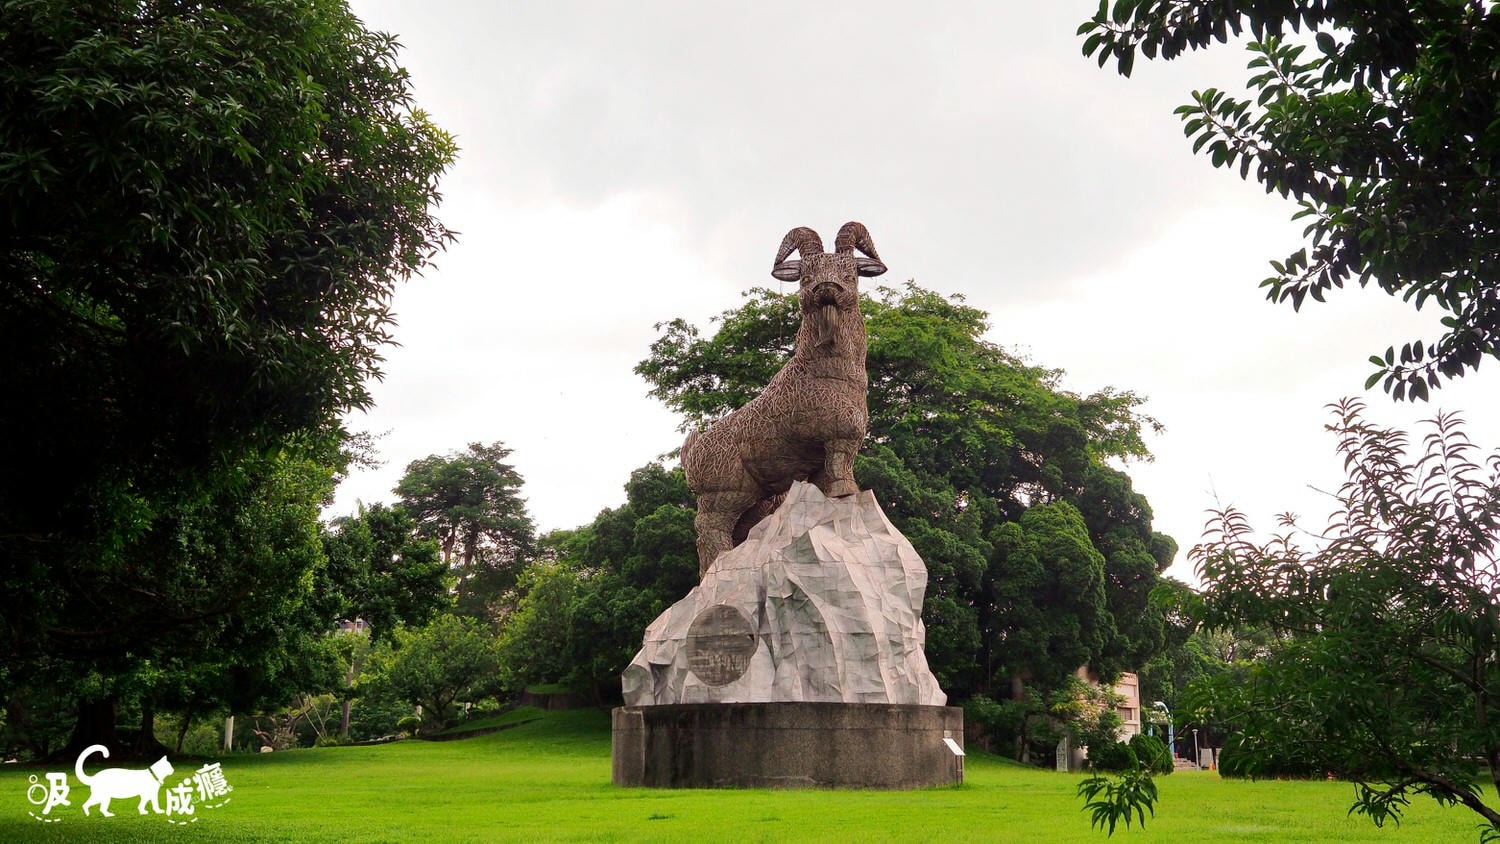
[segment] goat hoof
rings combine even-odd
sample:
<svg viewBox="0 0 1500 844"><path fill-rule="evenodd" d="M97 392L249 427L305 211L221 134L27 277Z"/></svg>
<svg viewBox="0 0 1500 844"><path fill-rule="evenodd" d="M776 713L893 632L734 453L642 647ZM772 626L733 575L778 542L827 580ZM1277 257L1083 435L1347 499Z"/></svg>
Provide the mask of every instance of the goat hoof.
<svg viewBox="0 0 1500 844"><path fill-rule="evenodd" d="M830 498L839 498L854 495L859 492L857 485L852 481L847 480L830 483L825 495Z"/></svg>

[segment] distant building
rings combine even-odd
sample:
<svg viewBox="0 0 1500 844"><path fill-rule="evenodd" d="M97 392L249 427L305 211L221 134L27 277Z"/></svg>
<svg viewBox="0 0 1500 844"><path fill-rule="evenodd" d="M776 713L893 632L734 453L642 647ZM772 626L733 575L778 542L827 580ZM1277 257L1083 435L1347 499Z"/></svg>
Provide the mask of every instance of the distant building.
<svg viewBox="0 0 1500 844"><path fill-rule="evenodd" d="M357 618L353 620L339 620L336 625L336 630L340 632L363 632L369 629L368 623L363 618Z"/></svg>
<svg viewBox="0 0 1500 844"><path fill-rule="evenodd" d="M1118 698L1115 704L1115 710L1122 722L1119 731L1119 740L1128 742L1130 738L1142 732L1143 723L1139 676L1133 672L1123 672L1118 678L1112 690L1113 694ZM1101 686L1098 676L1092 672L1085 665L1076 672L1077 677L1094 686Z"/></svg>
<svg viewBox="0 0 1500 844"><path fill-rule="evenodd" d="M1123 699L1117 703L1116 710L1121 719L1120 737L1122 741L1129 741L1131 737L1141 733L1143 725L1142 708L1139 689L1140 685L1138 675L1132 671L1121 674L1114 688L1114 693Z"/></svg>

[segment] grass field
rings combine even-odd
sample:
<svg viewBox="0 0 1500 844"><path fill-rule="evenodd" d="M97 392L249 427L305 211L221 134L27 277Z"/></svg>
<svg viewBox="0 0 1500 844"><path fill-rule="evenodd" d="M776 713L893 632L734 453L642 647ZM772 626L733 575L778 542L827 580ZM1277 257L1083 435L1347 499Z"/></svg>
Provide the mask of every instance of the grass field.
<svg viewBox="0 0 1500 844"><path fill-rule="evenodd" d="M1441 809L1428 800L1414 804L1400 828L1378 829L1361 817L1346 817L1353 787L1339 782L1227 782L1208 772L1179 773L1159 779L1161 804L1146 829L1118 830L1112 840L1091 828L1074 791L1080 777L1030 769L977 753L968 757L964 786L907 792L617 789L610 784L608 718L601 712L550 713L514 728L475 738L445 742L408 741L373 747L325 748L223 758L222 769L234 791L227 806L197 812L198 821L188 826L170 826L162 815L138 816L134 800L114 801L115 818L84 817L78 809L89 793L73 779L72 807L52 810L62 821L44 824L28 816L28 777L46 770L6 766L0 770L0 841L244 841L352 842L407 841L879 841L1288 842L1337 841L1406 842L1476 841L1475 823L1467 811ZM183 760L168 783L174 783L198 766ZM537 718L532 710L511 716Z"/></svg>

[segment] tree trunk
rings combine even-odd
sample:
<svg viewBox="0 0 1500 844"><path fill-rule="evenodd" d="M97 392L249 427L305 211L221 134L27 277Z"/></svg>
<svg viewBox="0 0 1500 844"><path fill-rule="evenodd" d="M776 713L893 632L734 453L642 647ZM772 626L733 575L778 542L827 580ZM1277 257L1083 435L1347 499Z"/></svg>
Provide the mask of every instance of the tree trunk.
<svg viewBox="0 0 1500 844"><path fill-rule="evenodd" d="M167 747L157 740L154 731L154 719L155 715L154 702L146 698L142 703L140 730L128 752L134 758L154 761L168 754Z"/></svg>
<svg viewBox="0 0 1500 844"><path fill-rule="evenodd" d="M341 703L341 715L339 733L340 740L347 740L349 736L351 713L351 701L348 697L344 697Z"/></svg>
<svg viewBox="0 0 1500 844"><path fill-rule="evenodd" d="M49 750L48 743L44 737L39 737L34 730L28 728L30 724L29 712L25 703L17 698L11 698L5 705L5 717L8 725L14 733L22 738L34 759L43 759L47 757Z"/></svg>
<svg viewBox="0 0 1500 844"><path fill-rule="evenodd" d="M181 723L178 731L174 753L178 755L182 755L185 737L190 728L192 711L190 706L183 709Z"/></svg>
<svg viewBox="0 0 1500 844"><path fill-rule="evenodd" d="M84 749L94 745L103 745L109 752L110 760L128 757L128 748L119 739L116 728L117 700L113 695L99 700L79 700L74 731L67 744L47 758L48 763L61 762L72 763Z"/></svg>
<svg viewBox="0 0 1500 844"><path fill-rule="evenodd" d="M1029 728L1030 716L1023 711L1020 728L1015 747L1015 758L1018 762L1027 763L1027 748L1029 736ZM1019 674L1012 674L1009 679L1010 691L1010 700L1015 701L1023 701L1025 697L1025 689L1023 680Z"/></svg>

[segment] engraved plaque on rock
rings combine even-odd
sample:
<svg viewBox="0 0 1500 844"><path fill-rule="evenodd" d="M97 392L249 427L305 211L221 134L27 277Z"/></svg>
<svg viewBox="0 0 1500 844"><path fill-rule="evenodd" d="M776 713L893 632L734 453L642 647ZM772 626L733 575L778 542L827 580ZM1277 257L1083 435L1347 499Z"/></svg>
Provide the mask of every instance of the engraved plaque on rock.
<svg viewBox="0 0 1500 844"><path fill-rule="evenodd" d="M689 670L701 681L709 686L724 686L737 680L744 674L757 647L756 636L745 616L733 606L719 604L707 608L696 617L689 628L686 639Z"/></svg>

